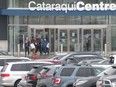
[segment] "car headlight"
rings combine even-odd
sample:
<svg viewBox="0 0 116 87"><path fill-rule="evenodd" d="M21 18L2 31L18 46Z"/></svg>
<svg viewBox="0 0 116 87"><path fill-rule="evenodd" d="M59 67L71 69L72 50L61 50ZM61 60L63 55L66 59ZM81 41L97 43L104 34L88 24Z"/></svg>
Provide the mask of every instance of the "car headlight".
<svg viewBox="0 0 116 87"><path fill-rule="evenodd" d="M87 80L79 80L75 82L76 87L78 85L79 85L83 84L87 82Z"/></svg>

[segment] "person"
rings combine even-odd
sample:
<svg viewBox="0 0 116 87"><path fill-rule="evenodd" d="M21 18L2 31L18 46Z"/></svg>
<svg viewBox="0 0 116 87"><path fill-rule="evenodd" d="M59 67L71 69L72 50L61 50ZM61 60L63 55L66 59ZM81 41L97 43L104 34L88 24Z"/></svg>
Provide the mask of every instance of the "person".
<svg viewBox="0 0 116 87"><path fill-rule="evenodd" d="M28 37L26 37L25 46L25 58L27 56L27 52L29 57L29 50L30 42Z"/></svg>
<svg viewBox="0 0 116 87"><path fill-rule="evenodd" d="M34 57L36 49L35 44L35 42L32 38L31 42L30 47L32 53L32 57Z"/></svg>
<svg viewBox="0 0 116 87"><path fill-rule="evenodd" d="M42 52L46 54L47 43L46 39L43 39L42 42Z"/></svg>
<svg viewBox="0 0 116 87"><path fill-rule="evenodd" d="M36 51L35 52L36 54L39 49L40 55L42 55L42 51L41 44L41 39L38 35L36 38L35 44L36 46Z"/></svg>
<svg viewBox="0 0 116 87"><path fill-rule="evenodd" d="M109 63L112 64L114 63L114 58L112 54L110 57L110 59Z"/></svg>
<svg viewBox="0 0 116 87"><path fill-rule="evenodd" d="M46 48L46 51L49 55L49 43L48 41Z"/></svg>

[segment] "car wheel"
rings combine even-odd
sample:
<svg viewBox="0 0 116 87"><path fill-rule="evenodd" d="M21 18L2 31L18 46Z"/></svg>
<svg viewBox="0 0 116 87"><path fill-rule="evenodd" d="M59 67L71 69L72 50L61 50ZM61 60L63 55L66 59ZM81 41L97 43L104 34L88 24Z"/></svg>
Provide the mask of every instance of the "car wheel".
<svg viewBox="0 0 116 87"><path fill-rule="evenodd" d="M73 87L73 84L71 84L66 87Z"/></svg>
<svg viewBox="0 0 116 87"><path fill-rule="evenodd" d="M17 87L18 83L22 80L17 80L14 85L14 87Z"/></svg>

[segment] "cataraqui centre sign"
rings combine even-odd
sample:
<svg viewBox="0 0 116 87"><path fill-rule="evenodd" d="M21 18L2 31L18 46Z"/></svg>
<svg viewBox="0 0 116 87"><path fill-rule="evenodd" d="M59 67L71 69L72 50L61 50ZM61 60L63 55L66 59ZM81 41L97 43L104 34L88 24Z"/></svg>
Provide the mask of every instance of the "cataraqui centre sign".
<svg viewBox="0 0 116 87"><path fill-rule="evenodd" d="M52 4L43 2L41 3L36 3L35 1L31 1L28 3L28 7L30 11L36 11L34 10L39 11L64 11L62 12L67 13L71 11L116 11L116 4L114 3L106 3L102 2L96 3L85 3L82 1L75 2L71 3L67 3L69 4L65 3L60 4L58 3L54 3Z"/></svg>

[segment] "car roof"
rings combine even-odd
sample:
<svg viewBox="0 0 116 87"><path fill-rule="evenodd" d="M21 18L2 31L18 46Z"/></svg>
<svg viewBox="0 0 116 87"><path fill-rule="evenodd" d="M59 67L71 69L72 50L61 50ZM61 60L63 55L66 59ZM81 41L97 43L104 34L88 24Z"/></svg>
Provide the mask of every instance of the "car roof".
<svg viewBox="0 0 116 87"><path fill-rule="evenodd" d="M40 62L36 61L17 61L13 62L7 62L7 64L19 64L32 63L43 63L54 64L50 62L38 61Z"/></svg>
<svg viewBox="0 0 116 87"><path fill-rule="evenodd" d="M21 57L9 56L0 56L0 59L20 59L18 58L25 59L29 59L31 58L25 57Z"/></svg>

